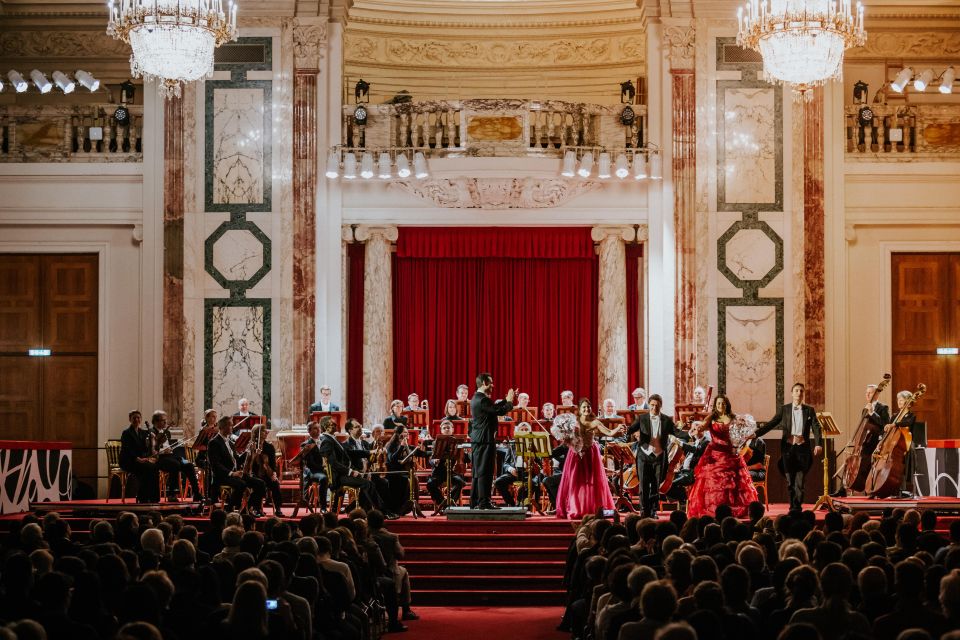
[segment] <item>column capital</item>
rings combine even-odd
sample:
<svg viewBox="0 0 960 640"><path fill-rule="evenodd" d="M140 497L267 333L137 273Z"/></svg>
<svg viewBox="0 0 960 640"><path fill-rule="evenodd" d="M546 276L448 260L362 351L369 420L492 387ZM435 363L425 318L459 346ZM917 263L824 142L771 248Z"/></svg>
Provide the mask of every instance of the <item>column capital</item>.
<svg viewBox="0 0 960 640"><path fill-rule="evenodd" d="M625 225L600 225L592 227L591 235L593 242L601 242L606 239L612 237L617 237L621 239L625 242L632 242L636 237L636 231L633 226Z"/></svg>
<svg viewBox="0 0 960 640"><path fill-rule="evenodd" d="M353 227L350 225L343 225L341 228L341 238L343 242L351 243L355 241L355 236Z"/></svg>
<svg viewBox="0 0 960 640"><path fill-rule="evenodd" d="M399 235L397 226L391 225L377 226L365 225L358 225L354 230L354 237L357 242L365 242L376 236L380 236L389 242L396 242Z"/></svg>
<svg viewBox="0 0 960 640"><path fill-rule="evenodd" d="M319 69L321 60L326 56L327 34L327 20L318 18L293 18L293 40L294 68L299 69Z"/></svg>
<svg viewBox="0 0 960 640"><path fill-rule="evenodd" d="M639 242L645 242L649 240L649 227L647 224L643 224L637 226L636 233L636 240Z"/></svg>
<svg viewBox="0 0 960 640"><path fill-rule="evenodd" d="M685 19L664 19L663 34L664 43L668 48L668 58L671 72L693 72L695 63L695 29L692 21Z"/></svg>

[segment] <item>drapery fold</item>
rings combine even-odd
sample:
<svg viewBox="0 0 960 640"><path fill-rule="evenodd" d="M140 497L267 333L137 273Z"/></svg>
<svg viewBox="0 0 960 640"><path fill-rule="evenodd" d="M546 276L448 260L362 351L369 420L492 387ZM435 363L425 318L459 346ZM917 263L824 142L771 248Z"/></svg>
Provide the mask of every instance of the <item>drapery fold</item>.
<svg viewBox="0 0 960 640"><path fill-rule="evenodd" d="M348 316L347 339L347 383L346 408L352 418L363 419L363 364L364 298L365 244L352 242L348 247Z"/></svg>
<svg viewBox="0 0 960 640"><path fill-rule="evenodd" d="M640 302L643 298L641 290L640 266L642 263L643 249L642 245L629 244L626 248L627 313L628 387L628 400L633 402L629 395L633 389L643 385L643 320Z"/></svg>
<svg viewBox="0 0 960 640"><path fill-rule="evenodd" d="M537 259L594 259L594 247L589 228L501 227L467 228L459 227L409 227L401 230L397 244L397 258L498 258Z"/></svg>

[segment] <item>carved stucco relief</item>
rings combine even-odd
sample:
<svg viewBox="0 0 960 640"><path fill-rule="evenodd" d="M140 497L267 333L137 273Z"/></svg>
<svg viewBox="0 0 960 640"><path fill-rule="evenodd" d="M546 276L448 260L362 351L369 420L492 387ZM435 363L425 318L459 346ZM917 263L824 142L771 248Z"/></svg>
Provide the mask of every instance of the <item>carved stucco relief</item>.
<svg viewBox="0 0 960 640"><path fill-rule="evenodd" d="M399 181L392 183L392 187L432 202L436 207L449 208L510 209L528 209L557 207L576 197L600 188L600 183L596 181L569 181L560 179L510 178L458 178L417 181Z"/></svg>

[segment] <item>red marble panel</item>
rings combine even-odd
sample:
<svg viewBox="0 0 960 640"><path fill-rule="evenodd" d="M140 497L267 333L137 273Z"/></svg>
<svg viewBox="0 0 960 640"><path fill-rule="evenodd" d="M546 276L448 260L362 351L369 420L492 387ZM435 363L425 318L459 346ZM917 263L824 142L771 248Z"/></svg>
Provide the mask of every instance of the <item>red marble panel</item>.
<svg viewBox="0 0 960 640"><path fill-rule="evenodd" d="M818 87L814 91L813 100L804 103L803 113L804 125L804 316L806 385L807 402L821 408L825 400L825 335L824 246L825 238L824 189L823 114L823 89Z"/></svg>
<svg viewBox="0 0 960 640"><path fill-rule="evenodd" d="M164 408L167 412L171 423L186 426L183 417L183 364L185 342L184 287L183 277L184 271L184 128L183 99L172 97L164 101L164 224L163 327L163 343L162 388Z"/></svg>

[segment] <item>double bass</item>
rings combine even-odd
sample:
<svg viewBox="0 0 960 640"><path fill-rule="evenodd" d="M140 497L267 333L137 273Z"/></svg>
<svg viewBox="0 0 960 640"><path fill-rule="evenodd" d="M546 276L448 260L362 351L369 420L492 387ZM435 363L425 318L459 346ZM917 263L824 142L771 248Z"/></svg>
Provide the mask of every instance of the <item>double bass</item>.
<svg viewBox="0 0 960 640"><path fill-rule="evenodd" d="M848 490L863 491L867 477L871 469L871 458L877 446L880 436L880 428L869 420L867 411L864 409L859 423L852 440L853 450L848 456L839 473L843 487ZM871 402L876 401L880 394L890 383L891 375L887 373L876 387L871 397Z"/></svg>
<svg viewBox="0 0 960 640"><path fill-rule="evenodd" d="M910 445L911 434L908 429L898 426L912 406L925 392L926 388L925 384L919 384L917 389L912 398L908 399L891 424L886 427L873 455L873 463L866 479L865 490L868 496L875 498L884 498L895 494L899 491L903 476L905 464L905 456Z"/></svg>

